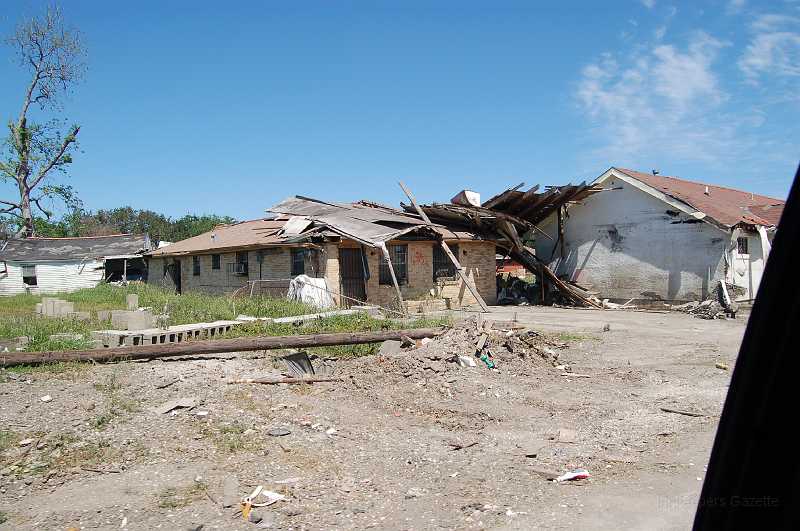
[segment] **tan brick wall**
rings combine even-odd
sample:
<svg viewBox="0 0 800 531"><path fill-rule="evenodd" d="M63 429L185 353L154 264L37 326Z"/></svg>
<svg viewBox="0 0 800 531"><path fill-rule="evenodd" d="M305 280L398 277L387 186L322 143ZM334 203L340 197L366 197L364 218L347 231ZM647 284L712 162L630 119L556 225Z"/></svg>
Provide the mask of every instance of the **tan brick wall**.
<svg viewBox="0 0 800 531"><path fill-rule="evenodd" d="M192 275L192 256L180 256L183 291L200 291L208 293L230 293L247 284L247 280L270 279L289 279L291 271L291 253L289 248L264 249L262 262L258 263L258 251L250 251L248 255L248 277L229 274L226 264L235 262L235 253L221 253L221 269L211 270L212 260L210 255L200 255L200 276ZM450 299L453 307L475 304L475 299L460 279L434 282L432 277L434 242L396 242L408 245L408 282L400 287L404 300L410 301ZM476 283L478 291L488 304L496 304L495 263L495 247L493 242L459 242L459 260L466 269L469 277ZM324 277L330 289L337 293L341 291L338 244L330 243L324 245L318 257L306 262L306 274ZM367 285L367 302L383 306L392 306L396 297L394 285L379 285L379 266L382 252L378 249L366 248L370 275ZM162 276L164 259L151 259L148 283L172 288L171 280ZM358 246L351 242L344 242L342 246ZM169 256L167 264L174 260Z"/></svg>
<svg viewBox="0 0 800 531"><path fill-rule="evenodd" d="M193 263L192 256L183 256L179 258L181 265L181 278L182 292L196 291L214 294L230 293L247 284L248 277L229 272L227 264L235 263L236 259L235 253L220 253L220 269L212 269L212 254L199 255L200 265L200 272L198 276L193 275Z"/></svg>
<svg viewBox="0 0 800 531"><path fill-rule="evenodd" d="M476 300L460 279L451 281L433 281L433 252L434 242L389 242L408 245L408 283L400 286L404 300L439 299L450 298L453 307L475 304ZM459 261L467 270L467 274L477 286L478 291L488 304L496 304L495 257L495 246L493 242L459 242ZM379 285L379 266L382 252L378 249L368 249L368 260L371 276L367 284L367 302L384 306L392 305L396 297L394 285Z"/></svg>
<svg viewBox="0 0 800 531"><path fill-rule="evenodd" d="M171 279L168 275L164 277L164 265L167 259L161 258L152 258L148 260L148 271L147 284L162 287L168 289L173 289L174 285Z"/></svg>
<svg viewBox="0 0 800 531"><path fill-rule="evenodd" d="M321 269L320 276L324 277L329 289L336 293L332 295L337 305L341 303L338 295L341 291L341 286L339 274L339 264L338 245L334 244L325 244L319 260Z"/></svg>

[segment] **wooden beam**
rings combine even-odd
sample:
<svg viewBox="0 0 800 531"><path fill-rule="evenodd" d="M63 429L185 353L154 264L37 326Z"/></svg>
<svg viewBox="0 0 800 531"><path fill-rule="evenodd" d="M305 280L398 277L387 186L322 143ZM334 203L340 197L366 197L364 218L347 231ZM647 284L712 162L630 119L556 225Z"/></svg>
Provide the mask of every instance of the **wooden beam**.
<svg viewBox="0 0 800 531"><path fill-rule="evenodd" d="M491 208L495 206L504 202L510 194L517 190L526 184L522 182L514 187L506 190L498 194L492 198L483 203L482 206L485 208Z"/></svg>
<svg viewBox="0 0 800 531"><path fill-rule="evenodd" d="M435 336L443 332L443 328L415 329L345 333L330 333L286 336L270 336L215 340L201 340L179 343L71 351L27 352L0 352L0 366L33 365L53 362L76 361L86 361L107 362L180 356L294 348L305 348L352 344L374 343L389 340L399 340L405 337L416 339Z"/></svg>
<svg viewBox="0 0 800 531"><path fill-rule="evenodd" d="M398 298L399 310L405 315L404 303L401 291L399 285L388 250L384 242L380 242L380 247L384 257L387 262L390 273L395 290Z"/></svg>
<svg viewBox="0 0 800 531"><path fill-rule="evenodd" d="M472 294L484 312L489 312L488 306L485 302L480 294L467 275L465 271L444 240L439 235L439 242L442 248L455 266L457 272L465 285ZM405 186L403 182L398 183L420 216L429 226L433 225L428 217L419 205L409 189Z"/></svg>

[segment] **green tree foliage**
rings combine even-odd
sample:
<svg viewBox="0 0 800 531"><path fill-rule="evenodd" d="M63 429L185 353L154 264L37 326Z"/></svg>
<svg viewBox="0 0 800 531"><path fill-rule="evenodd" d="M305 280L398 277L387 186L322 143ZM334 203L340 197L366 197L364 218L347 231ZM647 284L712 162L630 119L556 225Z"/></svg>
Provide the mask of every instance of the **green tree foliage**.
<svg viewBox="0 0 800 531"><path fill-rule="evenodd" d="M57 221L39 217L34 218L35 234L41 237L65 237L109 235L123 233L148 233L153 241L178 241L210 231L216 226L237 222L234 218L209 214L199 215L188 214L175 219L150 210L137 210L130 207L120 207L115 209L101 210L94 212L77 209L65 215ZM7 234L14 234L19 227L13 223L9 223L6 227L0 227Z"/></svg>

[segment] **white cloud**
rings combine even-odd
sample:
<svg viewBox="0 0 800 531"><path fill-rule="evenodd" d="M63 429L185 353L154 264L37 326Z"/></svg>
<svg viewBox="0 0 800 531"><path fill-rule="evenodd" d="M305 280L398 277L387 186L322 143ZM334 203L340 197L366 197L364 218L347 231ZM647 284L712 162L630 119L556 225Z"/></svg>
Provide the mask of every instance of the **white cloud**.
<svg viewBox="0 0 800 531"><path fill-rule="evenodd" d="M576 95L579 105L592 122L601 139L603 155L608 158L629 160L633 156L668 152L671 157L692 160L715 160L730 149L735 136L737 122L723 117L718 109L728 96L721 88L712 67L724 43L703 32L694 33L684 50L671 45L659 44L640 55L624 59L624 67L617 57L605 53L599 61L584 67Z"/></svg>
<svg viewBox="0 0 800 531"><path fill-rule="evenodd" d="M657 27L654 32L654 36L657 41L661 41L664 37L667 31L667 27L664 25Z"/></svg>
<svg viewBox="0 0 800 531"><path fill-rule="evenodd" d="M755 83L763 76L770 76L791 77L800 76L800 33L793 30L800 25L800 18L786 15L769 14L760 16L751 24L750 29L753 35L750 41L738 63L739 67L749 81Z"/></svg>
<svg viewBox="0 0 800 531"><path fill-rule="evenodd" d="M746 0L729 0L729 1L726 7L726 13L731 14L737 14L741 12L746 4Z"/></svg>
<svg viewBox="0 0 800 531"><path fill-rule="evenodd" d="M643 5L647 8L650 9L654 8L656 4L656 0L640 0L642 4Z"/></svg>

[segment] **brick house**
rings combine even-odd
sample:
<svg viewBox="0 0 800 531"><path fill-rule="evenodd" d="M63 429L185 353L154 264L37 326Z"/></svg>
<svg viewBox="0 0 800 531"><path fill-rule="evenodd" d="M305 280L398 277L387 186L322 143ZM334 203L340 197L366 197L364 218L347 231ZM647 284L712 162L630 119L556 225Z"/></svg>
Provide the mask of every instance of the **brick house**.
<svg viewBox="0 0 800 531"><path fill-rule="evenodd" d="M415 217L394 209L366 203L341 204L325 203L293 198L270 209L277 217L220 226L209 232L173 244L150 253L148 283L161 285L181 292L196 291L211 293L264 293L283 297L291 279L301 274L324 279L337 304L347 307L360 301L387 307L396 304L397 293L384 251L389 255L401 295L408 310L468 306L476 301L437 242L445 240L484 300L489 304L496 302L495 263L495 242L469 232L453 230L441 225L428 226Z"/></svg>

